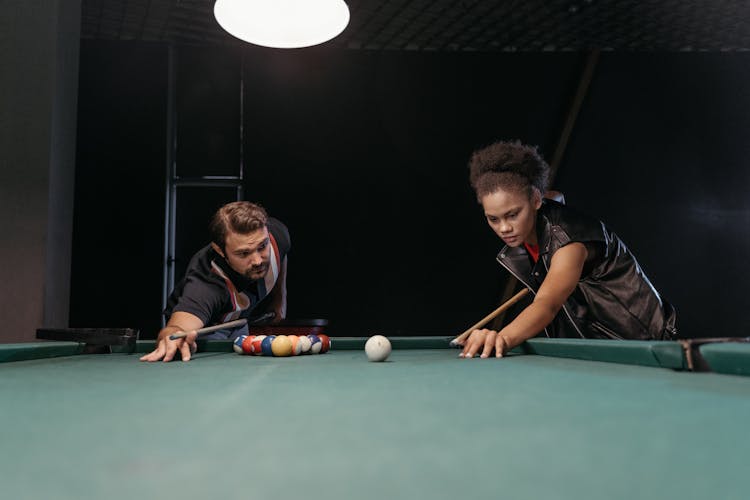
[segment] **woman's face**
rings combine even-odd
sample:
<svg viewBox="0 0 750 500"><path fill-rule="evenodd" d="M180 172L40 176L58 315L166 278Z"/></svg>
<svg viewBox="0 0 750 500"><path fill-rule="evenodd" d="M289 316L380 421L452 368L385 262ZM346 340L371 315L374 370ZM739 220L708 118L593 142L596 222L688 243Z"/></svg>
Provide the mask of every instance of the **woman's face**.
<svg viewBox="0 0 750 500"><path fill-rule="evenodd" d="M530 199L522 190L506 190L501 188L482 197L480 201L484 209L486 220L495 233L510 247L516 247L521 245L525 242L531 245L536 245L537 241L535 229L536 214L541 205L541 197L535 189Z"/></svg>

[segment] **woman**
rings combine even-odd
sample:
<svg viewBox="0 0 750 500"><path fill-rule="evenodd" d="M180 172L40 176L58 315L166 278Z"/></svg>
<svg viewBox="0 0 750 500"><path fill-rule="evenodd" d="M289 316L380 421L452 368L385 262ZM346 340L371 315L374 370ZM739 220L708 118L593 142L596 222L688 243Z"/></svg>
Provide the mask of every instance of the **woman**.
<svg viewBox="0 0 750 500"><path fill-rule="evenodd" d="M513 321L498 332L486 329L474 331L463 345L462 357L473 358L477 353L486 358L494 351L496 357L501 357L510 349L542 332L550 337L632 339L648 340L669 339L676 337L675 309L659 295L623 242L601 222L586 216L560 203L543 198L549 177L549 167L534 148L517 142L498 142L473 154L469 164L471 184L483 209L488 224L505 243L497 258L498 262L532 292L534 299Z"/></svg>

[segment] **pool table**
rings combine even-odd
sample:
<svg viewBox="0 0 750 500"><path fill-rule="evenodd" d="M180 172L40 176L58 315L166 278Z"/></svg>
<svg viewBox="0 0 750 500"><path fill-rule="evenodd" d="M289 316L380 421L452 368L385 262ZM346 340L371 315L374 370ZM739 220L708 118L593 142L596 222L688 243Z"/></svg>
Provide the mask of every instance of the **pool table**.
<svg viewBox="0 0 750 500"><path fill-rule="evenodd" d="M362 348L365 338L333 338L330 353L282 358L235 355L229 341L203 341L192 362L140 363L138 353L151 351L154 342L137 341L134 353L84 354L81 344L64 341L0 345L0 488L3 498L63 499L200 498L233 499L521 499L632 499L742 499L750 497L750 376L688 372L679 344L629 341L558 341L533 339L503 359L460 359L443 337L393 338L394 351L385 363L368 362ZM737 374L747 369L748 345L729 346Z"/></svg>

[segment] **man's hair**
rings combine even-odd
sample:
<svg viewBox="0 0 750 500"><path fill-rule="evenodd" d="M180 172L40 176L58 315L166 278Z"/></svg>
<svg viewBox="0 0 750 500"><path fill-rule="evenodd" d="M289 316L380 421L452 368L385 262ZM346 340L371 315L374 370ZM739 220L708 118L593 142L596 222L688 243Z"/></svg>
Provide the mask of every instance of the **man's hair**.
<svg viewBox="0 0 750 500"><path fill-rule="evenodd" d="M547 188L550 168L534 147L523 144L519 141L499 141L473 153L469 162L470 182L479 200L483 197L500 189L525 192L530 197L535 187L543 195Z"/></svg>
<svg viewBox="0 0 750 500"><path fill-rule="evenodd" d="M227 204L221 207L214 215L209 225L209 231L212 241L223 250L225 248L226 236L231 232L242 234L248 234L263 228L267 225L268 216L265 210L259 205L246 201L235 201Z"/></svg>

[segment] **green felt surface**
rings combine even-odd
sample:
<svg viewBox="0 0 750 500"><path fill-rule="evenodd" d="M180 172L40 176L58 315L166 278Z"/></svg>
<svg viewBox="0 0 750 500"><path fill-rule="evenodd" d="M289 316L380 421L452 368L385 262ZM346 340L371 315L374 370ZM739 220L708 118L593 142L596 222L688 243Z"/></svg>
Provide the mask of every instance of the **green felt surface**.
<svg viewBox="0 0 750 500"><path fill-rule="evenodd" d="M750 375L750 343L727 342L723 343L707 344L700 346L699 350L701 355L714 372L735 375Z"/></svg>
<svg viewBox="0 0 750 500"><path fill-rule="evenodd" d="M0 464L3 498L128 499L132 498L313 499L430 499L487 498L664 499L747 498L750 400L750 378L541 356L517 355L501 360L463 360L451 349L396 349L386 363L369 363L359 350L338 350L324 355L283 358L252 357L220 352L199 353L191 363L138 363L136 354L84 355L0 364Z"/></svg>

